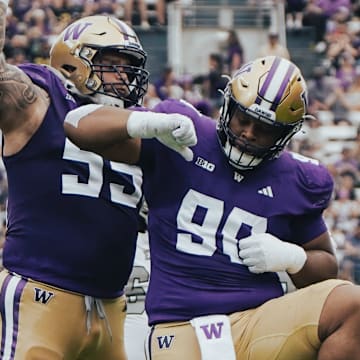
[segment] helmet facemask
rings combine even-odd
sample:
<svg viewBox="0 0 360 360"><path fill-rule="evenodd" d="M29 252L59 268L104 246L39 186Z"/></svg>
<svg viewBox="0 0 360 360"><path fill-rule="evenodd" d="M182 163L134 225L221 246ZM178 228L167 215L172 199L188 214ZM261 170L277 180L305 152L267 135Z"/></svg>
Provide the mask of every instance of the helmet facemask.
<svg viewBox="0 0 360 360"><path fill-rule="evenodd" d="M122 51L119 49L105 48L107 49L99 49L96 54L92 63L89 64L91 71L86 86L89 90L94 92L93 98L101 99L100 103L104 103L106 97L111 97L121 101L124 107L128 107L134 105L139 104L139 100L143 98L147 91L149 73L143 68L144 64L144 60L138 59L134 56ZM107 64L103 59L110 54L118 54L119 58L128 58L128 64ZM112 73L117 74L116 80L106 81L106 75ZM114 104L114 100L108 99Z"/></svg>

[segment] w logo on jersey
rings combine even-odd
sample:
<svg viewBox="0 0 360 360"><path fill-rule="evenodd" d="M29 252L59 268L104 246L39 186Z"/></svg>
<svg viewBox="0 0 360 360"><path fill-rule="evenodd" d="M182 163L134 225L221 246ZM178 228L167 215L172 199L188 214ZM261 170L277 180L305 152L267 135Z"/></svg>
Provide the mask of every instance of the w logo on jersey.
<svg viewBox="0 0 360 360"><path fill-rule="evenodd" d="M237 172L234 172L234 180L240 183L244 178L245 177Z"/></svg>
<svg viewBox="0 0 360 360"><path fill-rule="evenodd" d="M35 293L34 298L35 301L37 302L41 302L42 304L46 304L54 297L54 293L38 288L34 288Z"/></svg>
<svg viewBox="0 0 360 360"><path fill-rule="evenodd" d="M203 331L207 339L212 339L216 338L217 339L221 338L222 334L222 329L224 324L223 322L219 322L217 323L212 323L205 325L200 326L200 327Z"/></svg>
<svg viewBox="0 0 360 360"><path fill-rule="evenodd" d="M175 336L173 335L167 336L161 336L157 337L158 343L160 349L166 348L166 349L170 348L172 342Z"/></svg>
<svg viewBox="0 0 360 360"><path fill-rule="evenodd" d="M79 24L75 24L67 29L64 35L64 41L66 41L70 39L73 40L77 40L83 32L87 27L92 25L92 23L81 23Z"/></svg>

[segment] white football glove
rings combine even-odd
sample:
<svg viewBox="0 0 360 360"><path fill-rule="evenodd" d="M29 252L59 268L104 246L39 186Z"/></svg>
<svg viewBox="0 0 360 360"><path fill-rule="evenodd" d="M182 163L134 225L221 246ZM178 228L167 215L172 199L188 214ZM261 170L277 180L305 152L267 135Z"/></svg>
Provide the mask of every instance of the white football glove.
<svg viewBox="0 0 360 360"><path fill-rule="evenodd" d="M294 274L300 271L303 267L306 261L307 257L305 250L301 247L297 245L283 241L268 233L260 233L244 238L239 241L239 256L252 273L257 273L285 271L291 274Z"/></svg>
<svg viewBox="0 0 360 360"><path fill-rule="evenodd" d="M130 137L137 138L156 138L165 145L179 153L188 161L193 160L193 153L189 146L194 146L197 142L197 138L194 126L192 120L186 116L179 114L170 114L146 112L135 112L130 113L127 123L127 131Z"/></svg>

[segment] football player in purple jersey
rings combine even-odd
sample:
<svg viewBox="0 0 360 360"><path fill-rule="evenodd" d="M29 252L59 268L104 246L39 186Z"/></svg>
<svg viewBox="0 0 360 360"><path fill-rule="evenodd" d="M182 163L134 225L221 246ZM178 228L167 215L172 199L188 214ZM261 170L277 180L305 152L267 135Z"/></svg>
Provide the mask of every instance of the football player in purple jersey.
<svg viewBox="0 0 360 360"><path fill-rule="evenodd" d="M198 140L195 146L183 147L185 138L190 139L192 135L180 128L160 141L148 138L154 136L154 129L148 129L150 120L141 113L103 106L95 109L86 106L70 112L64 122L67 135L81 148L99 153L112 160L140 165L143 171L144 191L149 209L148 221L151 261L151 273L146 305L151 329L148 340L149 359L164 360L208 360L212 359L291 360L317 359L321 360L360 359L360 287L336 278L338 267L328 230L323 219L323 211L328 206L333 190L333 180L327 169L317 161L284 149L292 136L299 131L307 116L307 91L305 81L298 67L286 59L268 56L250 62L237 71L226 87L220 119L215 121L202 115L186 102L167 100L156 106L151 124L159 123L157 134L162 134L161 126L162 113L180 113L192 119ZM285 295L277 273L285 270L299 290ZM188 161L164 144L181 151Z"/></svg>
<svg viewBox="0 0 360 360"><path fill-rule="evenodd" d="M107 104L119 107L140 105L147 88L149 74L144 68L147 57L134 31L122 21L108 16L93 16L80 19L67 27L59 36L52 46L50 57L51 66L28 64L14 66L7 63L3 52L5 39L7 0L0 0L0 126L3 138L2 154L7 173L9 188L7 215L7 230L3 256L4 269L0 274L0 360L62 359L73 360L126 360L124 345L124 322L126 311L124 289L132 268L138 224L138 211L142 201L142 170L135 166L109 161L96 154L81 150L65 137L63 122L67 112L83 104ZM165 126L178 127L171 114Z"/></svg>

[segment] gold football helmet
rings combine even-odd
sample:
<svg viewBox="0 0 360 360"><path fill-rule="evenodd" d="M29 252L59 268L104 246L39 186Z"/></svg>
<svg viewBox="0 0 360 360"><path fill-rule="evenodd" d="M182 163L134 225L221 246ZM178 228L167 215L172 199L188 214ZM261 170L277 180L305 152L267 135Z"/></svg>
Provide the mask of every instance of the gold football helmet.
<svg viewBox="0 0 360 360"><path fill-rule="evenodd" d="M242 66L229 81L224 93L224 100L218 125L218 135L221 145L230 164L238 170L250 170L257 166L265 159L272 159L278 156L290 140L293 135L300 130L303 122L306 117L307 103L307 90L305 81L298 67L288 60L273 56L266 57L257 59ZM234 134L229 125L236 110L258 121L271 125L275 128L276 139L272 145L268 147L259 146L249 143L244 139Z"/></svg>
<svg viewBox="0 0 360 360"><path fill-rule="evenodd" d="M147 90L149 73L144 69L147 57L135 32L125 23L113 17L102 15L96 15L80 19L69 25L57 38L50 51L50 65L59 71L65 78L69 90L81 96L91 97L92 102L126 107L136 104L140 104ZM103 61L109 54L127 60L117 63L113 61ZM109 82L105 80L109 73L117 74L116 79Z"/></svg>

